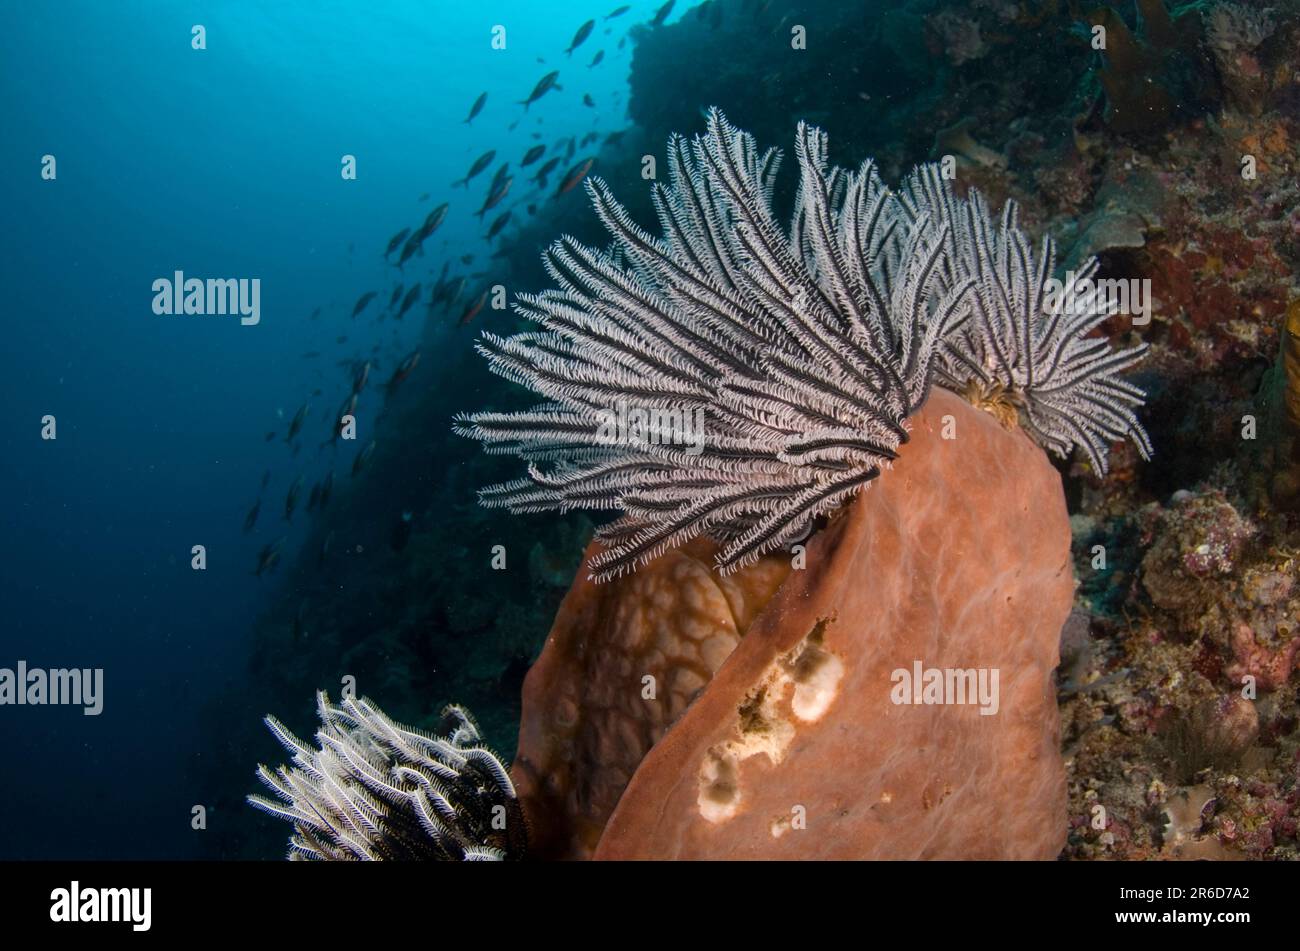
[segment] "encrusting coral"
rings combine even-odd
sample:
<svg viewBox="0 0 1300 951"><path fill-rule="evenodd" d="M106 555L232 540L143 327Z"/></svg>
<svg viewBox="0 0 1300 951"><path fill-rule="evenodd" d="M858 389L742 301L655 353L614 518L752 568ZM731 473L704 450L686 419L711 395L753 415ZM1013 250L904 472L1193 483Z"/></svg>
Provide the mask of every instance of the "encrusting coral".
<svg viewBox="0 0 1300 951"><path fill-rule="evenodd" d="M1300 505L1300 300L1296 300L1288 307L1280 345L1280 354L1270 373L1266 375L1262 394L1269 405L1270 412L1268 421L1272 438L1267 441L1271 467L1270 495L1275 504L1284 509L1294 509Z"/></svg>
<svg viewBox="0 0 1300 951"><path fill-rule="evenodd" d="M290 860L497 860L522 857L528 835L515 791L505 765L482 743L477 724L465 709L452 705L444 709L440 731L430 734L394 722L368 700L346 698L336 707L319 691L316 704L322 725L315 735L320 748L312 749L272 716L265 719L273 734L293 755L294 766L271 769L262 764L257 774L280 801L249 795L251 805L294 824Z"/></svg>
<svg viewBox="0 0 1300 951"><path fill-rule="evenodd" d="M1263 111L1267 81L1258 58L1258 48L1273 35L1276 25L1270 9L1249 7L1236 3L1222 2L1214 5L1207 14L1207 41L1213 53L1221 82L1228 97L1234 105L1253 115L1258 115Z"/></svg>
<svg viewBox="0 0 1300 951"><path fill-rule="evenodd" d="M589 565L596 580L610 580L703 533L721 541L716 564L727 573L807 535L819 518L848 502L889 466L908 436L908 417L923 406L933 380L962 392L973 384L1008 405L1039 443L1061 455L1078 445L1104 474L1109 441L1130 437L1145 456L1151 447L1134 413L1144 394L1118 377L1142 356L1144 347L1114 352L1107 341L1086 336L1114 310L1092 282L1096 264L1086 261L1073 280L1053 290L1054 248L1047 239L1036 256L1009 201L995 221L978 193L959 198L936 166L922 166L896 191L885 187L870 160L854 172L828 166L826 135L802 123L796 137L801 179L789 232L776 222L771 193L781 154L759 149L714 109L706 136L669 143L671 182L653 193L664 235L659 239L635 225L599 179L586 186L615 244L607 253L561 238L544 259L559 288L522 297L517 309L543 329L503 339L486 333L480 346L495 372L540 394L549 401L523 413L480 413L458 417L457 432L484 442L489 452L517 454L529 464L527 477L482 490L481 502L519 512L589 508L624 513L597 533L606 546ZM630 405L641 414L635 431L611 431Z"/></svg>

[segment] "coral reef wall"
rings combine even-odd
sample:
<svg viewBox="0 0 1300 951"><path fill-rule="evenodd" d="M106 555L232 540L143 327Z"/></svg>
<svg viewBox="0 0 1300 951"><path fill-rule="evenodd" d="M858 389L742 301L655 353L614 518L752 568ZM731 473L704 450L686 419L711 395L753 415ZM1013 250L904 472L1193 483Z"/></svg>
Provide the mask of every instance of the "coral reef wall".
<svg viewBox="0 0 1300 951"><path fill-rule="evenodd" d="M1075 3L1008 0L776 3L712 0L707 13L636 34L626 131L596 152L596 169L617 188L638 221L653 218L641 177L644 155L660 157L667 135L702 129L701 108L716 104L764 145L785 143L796 120L811 120L831 132L833 163L873 154L889 181L919 161L953 158L958 190L978 185L995 205L1015 197L1028 230L1056 237L1067 268L1097 253L1105 276L1133 282L1145 299L1102 325L1104 335L1153 345L1138 380L1151 396L1142 417L1158 453L1150 464L1117 444L1104 483L1079 459L1059 465L1071 521L1078 594L1063 635L1059 687L1069 799L1067 858L1296 857L1299 812L1293 581L1300 523L1273 499L1277 364L1285 319L1300 292L1300 3ZM317 585L307 599L289 597L265 618L254 676L288 698L356 671L399 720L426 724L449 699L463 700L480 714L485 734L498 749L513 747L518 689L579 561L590 527L580 515L515 518L474 508L473 487L510 476L512 469L450 435L447 418L468 407L523 408L526 398L486 374L466 341L462 359L444 348L437 374L426 364L387 422L377 458L349 501L320 530L335 537L321 577L314 551L293 574ZM525 221L499 266L511 290L537 290L549 283L535 252L563 232L593 244L606 239L580 188ZM407 553L390 552L386 525L372 523L375 499L398 499L417 516ZM508 585L487 569L481 544L489 536L513 553ZM1161 106L1130 122L1126 94L1156 85ZM276 754L253 717L248 739L265 759ZM1092 47L1095 25L1109 26L1110 50ZM494 333L519 329L505 313L490 317ZM807 29L807 50L791 48L792 28ZM246 776L245 753L222 774ZM311 712L305 705L293 727L306 729ZM788 207L793 195L778 188L777 206ZM465 539L453 552L439 539Z"/></svg>

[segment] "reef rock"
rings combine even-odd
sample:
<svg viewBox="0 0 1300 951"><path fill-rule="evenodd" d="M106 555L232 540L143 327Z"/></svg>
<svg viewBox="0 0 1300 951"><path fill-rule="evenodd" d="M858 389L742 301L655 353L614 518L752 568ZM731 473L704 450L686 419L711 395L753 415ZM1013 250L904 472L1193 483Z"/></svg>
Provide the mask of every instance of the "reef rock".
<svg viewBox="0 0 1300 951"><path fill-rule="evenodd" d="M525 681L520 747L513 771L541 856L624 858L1052 859L1065 844L1066 804L1053 679L1060 632L1073 601L1070 532L1060 479L1038 447L950 393L935 391L894 466L793 555L769 558L725 579L708 569L708 542L670 553L630 577L596 587L581 577L567 596L542 656Z"/></svg>

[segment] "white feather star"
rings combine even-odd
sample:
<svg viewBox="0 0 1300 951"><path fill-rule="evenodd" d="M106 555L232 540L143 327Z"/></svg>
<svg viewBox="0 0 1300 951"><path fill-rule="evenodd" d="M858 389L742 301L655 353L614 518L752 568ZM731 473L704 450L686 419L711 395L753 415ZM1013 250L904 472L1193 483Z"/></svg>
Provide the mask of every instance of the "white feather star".
<svg viewBox="0 0 1300 951"><path fill-rule="evenodd" d="M933 167L920 168L901 192L886 189L870 161L854 172L828 167L825 134L801 123L796 148L801 178L791 227L783 230L772 213L772 186L781 155L763 151L714 109L705 136L669 142L670 183L654 187L661 237L639 228L598 178L585 186L614 243L603 252L562 237L543 257L557 288L520 297L515 309L541 328L506 339L486 334L479 346L495 372L540 394L548 401L522 413L479 413L457 417L456 431L483 442L488 452L516 454L529 463L527 477L482 490L481 502L519 512L587 508L624 513L598 533L607 547L589 566L596 581L615 577L700 534L719 538L718 567L728 573L808 533L815 519L850 500L887 467L907 437L907 418L924 404L932 379L960 390L974 378L1002 381L1024 407L1028 430L1057 453L1079 443L1104 472L1105 439L1131 434L1145 454L1150 446L1132 411L1143 394L1114 376L1141 357L1141 348L1114 355L1105 342L1082 339L1101 320L1035 313L1053 259L1049 242L1036 264L1010 204L997 230L978 196L959 200ZM604 433L614 410L631 406L651 420L634 436L612 441ZM697 445L685 446L667 420L703 419Z"/></svg>

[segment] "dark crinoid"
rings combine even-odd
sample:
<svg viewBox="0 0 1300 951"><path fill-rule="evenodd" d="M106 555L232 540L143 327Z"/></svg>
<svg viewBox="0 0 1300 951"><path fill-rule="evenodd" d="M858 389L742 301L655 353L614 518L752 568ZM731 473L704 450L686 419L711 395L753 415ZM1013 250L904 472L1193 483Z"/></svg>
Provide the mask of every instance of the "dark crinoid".
<svg viewBox="0 0 1300 951"><path fill-rule="evenodd" d="M317 696L321 727L316 734L317 750L302 742L272 716L265 720L276 737L292 754L293 767L259 767L259 777L279 798L247 797L252 805L294 824L288 858L296 860L496 860L521 857L526 844L526 826L512 782L502 761L483 745L476 722L461 706L445 708L439 730L432 735L394 722L368 700L345 699L335 707L322 691Z"/></svg>
<svg viewBox="0 0 1300 951"><path fill-rule="evenodd" d="M528 462L527 477L482 490L481 502L519 512L584 508L623 513L599 532L607 548L589 566L597 581L617 576L704 532L720 540L719 569L730 572L806 534L817 518L849 501L890 465L907 436L907 418L924 404L932 380L962 393L974 385L1021 410L1028 431L1056 453L1080 445L1104 472L1108 440L1130 435L1146 453L1149 444L1132 411L1143 394L1115 376L1141 357L1141 348L1115 353L1104 340L1083 339L1108 313L1087 293L1045 297L1054 262L1050 241L1036 257L1017 224L1014 204L995 223L977 194L959 199L935 167L921 167L896 191L885 186L869 160L853 171L828 166L825 134L802 123L795 138L800 177L792 223L782 228L772 209L772 187L781 154L764 151L713 109L705 136L669 142L670 183L654 187L661 236L640 229L597 178L586 187L614 242L603 252L562 237L543 257L557 288L519 297L516 309L539 328L505 339L487 333L479 346L495 372L540 394L546 401L526 412L458 416L456 431Z"/></svg>

